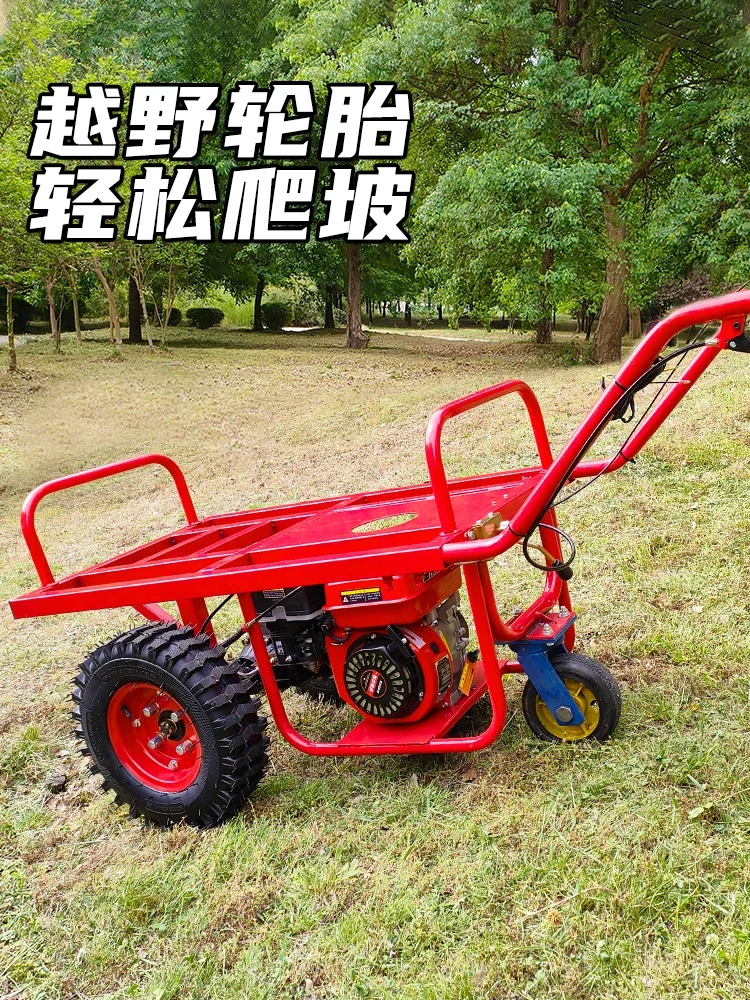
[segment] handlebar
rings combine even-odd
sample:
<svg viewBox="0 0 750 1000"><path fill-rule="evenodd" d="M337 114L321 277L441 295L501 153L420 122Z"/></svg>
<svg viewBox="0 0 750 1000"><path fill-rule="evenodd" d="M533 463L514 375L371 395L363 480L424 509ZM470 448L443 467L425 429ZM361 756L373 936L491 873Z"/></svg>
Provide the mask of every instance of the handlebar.
<svg viewBox="0 0 750 1000"><path fill-rule="evenodd" d="M750 289L700 301L676 309L653 327L626 361L556 459L546 465L544 473L505 529L491 539L447 541L441 548L446 563L489 560L503 553L532 531L563 485L573 479L619 468L639 450L664 421L699 376L722 349L735 349L737 340L743 337L746 316L750 313ZM581 463L583 457L607 425L617 405L649 369L663 348L684 329L718 320L722 325L715 339L702 347L679 385L672 386L639 429L627 453L620 455L611 463L593 462Z"/></svg>
<svg viewBox="0 0 750 1000"><path fill-rule="evenodd" d="M124 460L65 476L40 485L29 494L23 505L21 513L21 530L42 586L56 582L36 531L34 519L37 506L43 498L53 493L145 466L154 464L163 466L171 475L175 484L187 522L191 525L199 520L183 473L175 461L163 455L151 454Z"/></svg>

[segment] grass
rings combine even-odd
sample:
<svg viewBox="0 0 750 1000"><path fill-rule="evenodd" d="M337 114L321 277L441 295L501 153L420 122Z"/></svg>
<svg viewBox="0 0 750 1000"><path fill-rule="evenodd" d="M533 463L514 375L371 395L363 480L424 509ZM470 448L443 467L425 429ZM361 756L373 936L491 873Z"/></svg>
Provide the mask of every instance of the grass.
<svg viewBox="0 0 750 1000"><path fill-rule="evenodd" d="M750 407L742 358L722 356L634 467L602 480L560 514L581 545L574 587L581 648L609 664L624 688L623 722L608 746L555 747L536 743L522 721L518 678L509 680L510 724L496 745L473 757L311 760L273 738L273 767L242 815L218 830L152 830L128 820L88 775L69 735L68 680L88 649L139 621L127 610L13 623L5 600L36 583L16 523L24 493L46 478L139 452L164 451L181 462L203 513L425 479L421 444L428 415L440 402L507 377L527 378L539 394L557 448L597 395L603 368L565 366L568 344L543 350L526 341L462 342L375 333L371 351L345 352L339 336L256 335L223 329L202 333L178 328L167 353L127 347L115 357L100 332L56 358L43 337L21 346L22 376L0 378L0 545L0 997L300 1000L435 1000L741 998L750 997L750 762L748 758ZM180 523L166 476L145 471L46 500L37 519L55 571L89 564ZM461 474L531 462L531 443L518 411L505 401L460 418L445 437L454 472ZM539 579L513 552L493 568L502 607L510 609L537 590ZM345 710L312 708L294 694L291 714L306 732L334 735L348 724ZM44 783L50 770L67 773L67 789L53 796ZM237 621L228 610L218 620L222 631ZM596 451L611 453L612 433Z"/></svg>

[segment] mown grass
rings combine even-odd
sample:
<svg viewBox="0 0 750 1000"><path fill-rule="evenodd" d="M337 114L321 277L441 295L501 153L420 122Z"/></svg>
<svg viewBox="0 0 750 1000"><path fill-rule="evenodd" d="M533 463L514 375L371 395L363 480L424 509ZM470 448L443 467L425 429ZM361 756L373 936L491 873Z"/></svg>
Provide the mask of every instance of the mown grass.
<svg viewBox="0 0 750 1000"><path fill-rule="evenodd" d="M510 721L498 744L474 757L311 760L273 739L273 768L242 815L218 831L152 830L126 819L88 776L69 736L68 681L87 649L138 621L128 610L13 623L3 602L0 624L0 996L192 998L425 998L429 1000L739 998L750 996L749 626L750 412L747 371L740 357L720 358L638 462L560 510L581 546L574 585L581 647L609 664L624 687L623 720L608 746L555 747L536 743L522 721L517 677L509 681ZM603 369L565 366L567 344L543 351L528 343L463 343L377 333L369 352L345 352L339 336L256 335L222 329L205 333L177 329L169 352L126 347L119 358L96 336L55 358L44 340L22 345L24 376L0 381L2 600L34 585L33 573L16 525L23 494L45 478L138 452L167 451L183 465L201 513L425 479L421 442L427 417L439 402L507 377L525 377L539 392L555 447L561 444L596 395ZM159 472L143 472L47 500L38 521L55 570L83 566L180 523L169 484ZM458 421L445 441L456 474L531 462L531 443L517 410L500 403ZM513 552L493 568L502 606L510 609L534 592L540 581ZM308 732L333 735L348 725L345 711L314 708L292 695L292 716ZM52 796L44 779L52 769L68 774L66 792ZM227 629L237 620L227 611L218 621Z"/></svg>

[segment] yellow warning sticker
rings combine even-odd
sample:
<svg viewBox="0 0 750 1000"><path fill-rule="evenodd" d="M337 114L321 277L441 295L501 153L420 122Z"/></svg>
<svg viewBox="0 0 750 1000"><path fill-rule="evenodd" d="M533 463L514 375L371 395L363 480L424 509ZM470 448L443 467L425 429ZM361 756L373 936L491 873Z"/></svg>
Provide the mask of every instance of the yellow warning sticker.
<svg viewBox="0 0 750 1000"><path fill-rule="evenodd" d="M459 691L467 697L470 693L474 675L475 663L467 660L464 665L458 686Z"/></svg>
<svg viewBox="0 0 750 1000"><path fill-rule="evenodd" d="M372 587L368 588L362 588L350 590L341 590L341 599L343 604L353 604L374 602L382 600L382 594L379 587Z"/></svg>

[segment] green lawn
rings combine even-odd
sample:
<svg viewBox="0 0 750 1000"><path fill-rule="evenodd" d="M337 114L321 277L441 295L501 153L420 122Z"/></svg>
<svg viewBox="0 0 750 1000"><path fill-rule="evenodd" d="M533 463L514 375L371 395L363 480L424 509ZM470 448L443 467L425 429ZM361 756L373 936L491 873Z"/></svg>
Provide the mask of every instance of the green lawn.
<svg viewBox="0 0 750 1000"><path fill-rule="evenodd" d="M46 478L144 451L166 451L183 465L200 514L424 480L423 428L438 403L508 377L524 377L537 390L558 448L598 393L603 368L567 365L569 342L543 350L528 341L463 342L377 333L368 352L346 352L337 335L294 336L177 329L168 353L126 346L120 359L92 333L81 351L67 338L63 357L54 357L44 337L21 346L22 377L0 376L0 677L0 997L298 1000L466 1000L750 997L750 763L747 734L750 705L750 370L743 356L721 357L634 467L600 481L560 513L579 543L574 590L581 648L610 665L624 688L623 718L610 745L562 747L539 744L528 732L519 709L520 679L509 679L510 723L497 744L472 758L307 759L272 736L272 768L243 814L219 830L153 830L128 820L86 771L69 733L69 680L88 649L139 622L128 610L13 623L6 601L36 583L16 522L25 492ZM37 519L55 571L85 566L180 523L166 475L145 470L46 501ZM457 475L531 462L530 440L517 409L503 401L456 421L445 441ZM540 578L514 553L494 568L501 608L510 609L537 590ZM291 694L291 715L308 732L335 736L351 722L347 710L313 707ZM53 796L44 781L50 771L66 772L67 790ZM619 424L597 447L609 455ZM238 619L223 611L219 629L229 630Z"/></svg>

